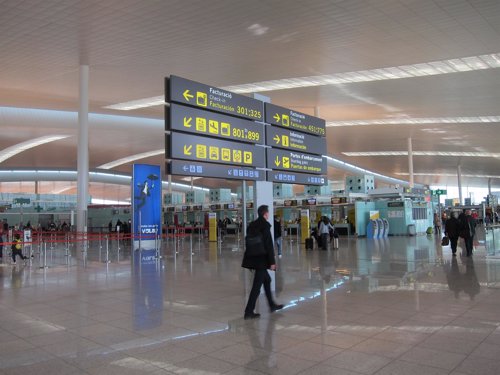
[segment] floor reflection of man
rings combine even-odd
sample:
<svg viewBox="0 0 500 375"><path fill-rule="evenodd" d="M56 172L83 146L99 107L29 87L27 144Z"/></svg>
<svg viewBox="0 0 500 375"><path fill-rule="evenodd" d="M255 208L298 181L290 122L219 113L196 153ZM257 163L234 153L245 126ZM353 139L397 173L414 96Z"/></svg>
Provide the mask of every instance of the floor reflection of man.
<svg viewBox="0 0 500 375"><path fill-rule="evenodd" d="M450 264L445 264L445 268L446 276L448 284L450 290L454 292L455 298L459 299L458 298L460 292L462 288L461 283L461 276L458 265L457 258L453 257Z"/></svg>
<svg viewBox="0 0 500 375"><path fill-rule="evenodd" d="M475 295L479 294L480 290L480 285L478 281L474 266L473 259L469 258L465 263L466 270L462 277L463 277L463 288L466 294L468 294L471 300L474 300Z"/></svg>
<svg viewBox="0 0 500 375"><path fill-rule="evenodd" d="M254 354L250 359L248 363L250 363L258 359L260 363L266 364L266 367L270 369L277 367L276 362L276 355L274 352L274 336L276 329L276 324L282 315L274 315L267 320L265 332L255 328L252 324L247 323L243 326L248 335ZM263 341L260 339L263 334Z"/></svg>
<svg viewBox="0 0 500 375"><path fill-rule="evenodd" d="M459 298L460 291L467 293L472 301L480 291L480 284L479 284L472 259L466 259L464 263L465 269L465 273L461 273L459 268L457 259L455 257L451 259L451 263L447 263L444 267L448 284L450 290L454 292L455 298Z"/></svg>

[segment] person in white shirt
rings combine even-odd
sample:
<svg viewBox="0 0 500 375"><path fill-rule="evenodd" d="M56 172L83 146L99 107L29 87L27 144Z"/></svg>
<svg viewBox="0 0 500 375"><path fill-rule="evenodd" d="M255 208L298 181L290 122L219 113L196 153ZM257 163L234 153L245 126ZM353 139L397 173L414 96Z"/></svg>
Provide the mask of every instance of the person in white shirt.
<svg viewBox="0 0 500 375"><path fill-rule="evenodd" d="M330 222L328 218L329 217L324 216L320 224L319 231L319 235L321 236L322 248L323 250L327 250L328 241L330 233L330 229L334 230L334 228Z"/></svg>

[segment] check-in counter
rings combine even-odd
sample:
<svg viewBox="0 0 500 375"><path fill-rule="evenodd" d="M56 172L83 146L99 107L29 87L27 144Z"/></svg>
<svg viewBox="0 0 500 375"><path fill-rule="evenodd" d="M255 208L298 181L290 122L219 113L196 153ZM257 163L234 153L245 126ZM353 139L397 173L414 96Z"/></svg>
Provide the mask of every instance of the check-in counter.
<svg viewBox="0 0 500 375"><path fill-rule="evenodd" d="M285 228L290 236L298 236L299 232L300 224L287 224Z"/></svg>
<svg viewBox="0 0 500 375"><path fill-rule="evenodd" d="M229 235L238 235L239 233L239 225L237 224L228 224L226 227L226 234Z"/></svg>
<svg viewBox="0 0 500 375"><path fill-rule="evenodd" d="M350 229L351 224L347 223L338 223L334 224L334 226L337 231L339 235L344 234L345 234L348 236L352 235L351 234L351 227Z"/></svg>

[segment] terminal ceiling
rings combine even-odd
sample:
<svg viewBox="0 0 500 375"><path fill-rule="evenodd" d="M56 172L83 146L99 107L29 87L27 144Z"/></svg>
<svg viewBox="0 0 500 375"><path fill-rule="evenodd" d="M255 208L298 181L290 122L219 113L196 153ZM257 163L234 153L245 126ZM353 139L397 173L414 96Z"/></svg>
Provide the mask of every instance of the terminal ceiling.
<svg viewBox="0 0 500 375"><path fill-rule="evenodd" d="M80 63L90 65L90 109L92 113L123 116L123 120L106 121L98 116L91 120L90 141L90 169L130 155L163 149L163 106L124 111L106 109L108 105L163 95L163 77L173 74L221 87L266 81L363 71L500 53L500 2L496 0L381 0L244 1L225 0L203 1L156 1L122 0L106 1L31 0L23 1L7 0L0 3L0 106L76 112L78 108L78 71ZM485 187L489 176L493 176L493 186L500 186L499 120L442 123L439 118L474 118L480 116L500 116L500 68L491 68L436 75L263 91L274 103L311 114L318 108L320 116L333 123L346 120L376 120L436 118L435 122L423 124L377 124L358 126L336 126L327 128L328 155L352 164L400 179L408 179L407 138L411 137L415 152L456 152L455 156L414 156L415 182L427 184L456 184L457 165L461 165L465 183ZM28 149L0 163L0 168L76 168L77 122L69 119L63 126L52 124L46 119L19 110L19 117L0 116L0 150L36 138L49 135L66 135L70 137ZM354 156L348 153L403 151L400 156ZM342 180L345 172L329 168L329 179ZM158 155L138 161L163 164L164 156ZM118 172L131 172L131 162L114 168ZM197 185L216 186L221 181L197 180Z"/></svg>

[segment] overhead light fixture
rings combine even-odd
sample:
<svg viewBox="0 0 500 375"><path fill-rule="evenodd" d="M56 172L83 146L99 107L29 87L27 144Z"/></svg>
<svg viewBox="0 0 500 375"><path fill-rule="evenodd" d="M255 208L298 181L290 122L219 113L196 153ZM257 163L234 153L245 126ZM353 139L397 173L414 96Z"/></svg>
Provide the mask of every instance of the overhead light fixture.
<svg viewBox="0 0 500 375"><path fill-rule="evenodd" d="M194 181L199 179L203 177L196 177L192 176L190 177L184 177L179 179L185 181L187 181L188 182L192 180Z"/></svg>
<svg viewBox="0 0 500 375"><path fill-rule="evenodd" d="M163 149L159 149L161 150L158 150L147 152L137 154L133 155L123 158L98 166L97 168L102 169L111 169L120 165L126 164L137 160L150 157L159 155L164 154L165 150Z"/></svg>
<svg viewBox="0 0 500 375"><path fill-rule="evenodd" d="M223 87L223 89L237 93L248 93L306 87L329 85L335 85L352 83L378 81L427 76L438 75L496 68L500 68L500 53L491 54L444 60L435 61L423 63L358 71L317 76L312 76L284 79L272 80L246 84L229 86Z"/></svg>
<svg viewBox="0 0 500 375"><path fill-rule="evenodd" d="M413 173L414 176L428 176L447 177L457 177L457 174L447 173L425 173L419 172L421 173ZM493 175L473 174L464 174L460 175L463 177L478 178L491 178L500 179L500 175ZM397 172L394 174L401 176L407 176L410 174L407 172Z"/></svg>
<svg viewBox="0 0 500 375"><path fill-rule="evenodd" d="M165 101L164 96L157 96L153 97L135 100L125 102L107 106L103 107L107 109L121 110L125 111L138 109L150 107L155 106L164 105Z"/></svg>
<svg viewBox="0 0 500 375"><path fill-rule="evenodd" d="M382 119L360 120L332 121L326 121L326 127L362 126L375 125L411 125L434 124L459 124L482 123L500 123L500 116L494 116L483 116L461 117L446 117L424 118L392 118Z"/></svg>
<svg viewBox="0 0 500 375"><path fill-rule="evenodd" d="M35 147L48 143L63 139L70 137L70 135L51 135L49 136L45 136L29 140L29 141L22 142L6 148L0 152L0 163L22 152Z"/></svg>
<svg viewBox="0 0 500 375"><path fill-rule="evenodd" d="M500 53L489 54L445 60L433 61L432 62L381 68L324 75L281 79L221 87L222 89L238 93L250 93L288 89L332 85L339 85L353 83L378 81L427 76L438 75L470 71L500 68ZM155 106L165 104L163 95L141 99L110 105L103 108L118 110L130 110Z"/></svg>
<svg viewBox="0 0 500 375"><path fill-rule="evenodd" d="M468 152L428 151L412 151L413 156L442 156L465 157L487 157L498 158L500 157L500 153L476 152ZM347 156L359 157L386 156L405 156L409 155L407 151L374 151L372 152L343 152L341 153Z"/></svg>

